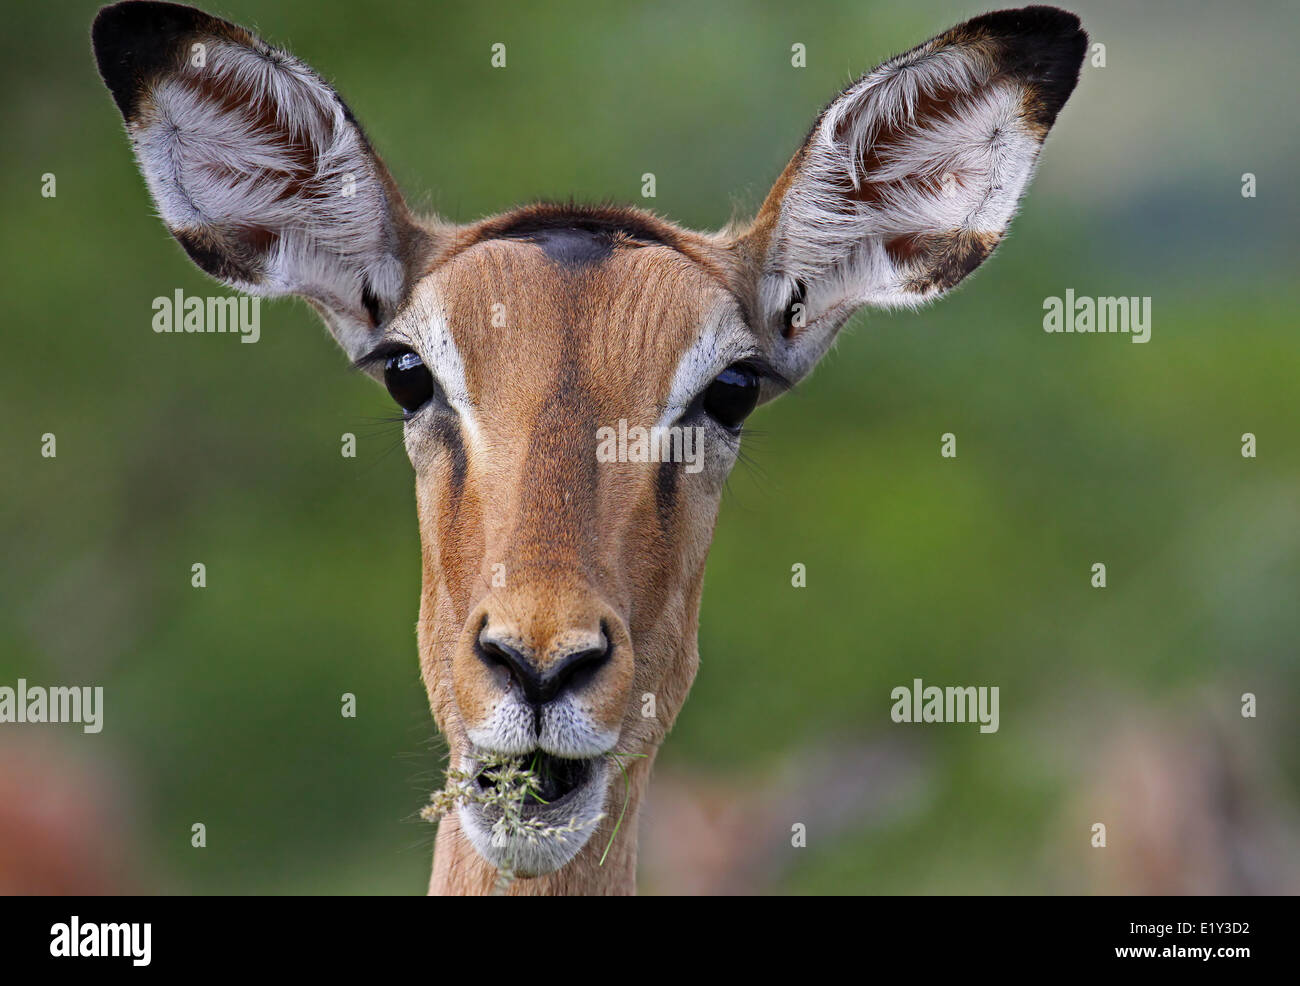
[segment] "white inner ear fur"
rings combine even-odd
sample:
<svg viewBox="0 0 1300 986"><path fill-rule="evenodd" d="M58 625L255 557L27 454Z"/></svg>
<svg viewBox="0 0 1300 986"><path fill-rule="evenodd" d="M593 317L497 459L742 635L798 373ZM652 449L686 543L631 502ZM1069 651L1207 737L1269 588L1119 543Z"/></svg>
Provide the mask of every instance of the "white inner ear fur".
<svg viewBox="0 0 1300 986"><path fill-rule="evenodd" d="M1042 138L1023 121L1022 88L1008 79L989 83L994 69L984 53L960 47L929 52L924 48L890 61L857 83L827 110L810 141L803 163L783 202L761 288L764 312L782 312L802 282L809 321L843 305L914 306L940 292L909 290L906 277L884 248L897 235L972 232L1001 233L1006 227L1031 176ZM924 99L961 95L960 113L917 117L917 107ZM875 148L882 134L889 134L869 175L860 173L863 155ZM862 202L849 197L871 183L874 202Z"/></svg>
<svg viewBox="0 0 1300 986"><path fill-rule="evenodd" d="M358 130L346 119L341 101L305 65L284 52L256 50L215 38L207 43L205 68L190 64L157 80L131 133L137 157L162 218L175 231L200 231L245 226L265 227L279 238L265 262L266 280L255 284L233 282L241 291L267 295L302 293L352 321L365 312L360 300L364 282L379 299L393 304L401 295L403 276L388 215L386 192ZM309 149L311 168L304 171L303 150ZM229 100L219 102L208 95L215 92Z"/></svg>

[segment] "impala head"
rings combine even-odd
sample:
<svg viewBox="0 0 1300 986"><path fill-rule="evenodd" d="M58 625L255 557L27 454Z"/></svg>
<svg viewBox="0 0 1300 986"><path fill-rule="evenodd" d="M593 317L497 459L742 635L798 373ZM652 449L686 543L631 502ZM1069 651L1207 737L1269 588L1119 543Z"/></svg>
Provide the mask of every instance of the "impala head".
<svg viewBox="0 0 1300 986"><path fill-rule="evenodd" d="M637 209L534 205L466 226L415 218L338 94L302 63L235 26L187 7L142 2L105 8L94 24L94 49L163 220L195 262L218 280L250 294L303 296L319 311L348 356L386 385L405 416L405 444L415 471L424 566L418 645L431 707L458 763L471 769L485 753L537 755L552 768L539 817L570 825L571 834L536 845L492 845L487 815L465 808L459 824L483 857L535 875L561 867L583 849L601 813L615 806L606 752L652 754L675 719L695 673L697 616L703 572L724 482L736 458L746 415L808 374L857 307L915 305L949 290L984 260L1000 239L1029 180L1043 139L1075 84L1086 41L1075 16L1044 6L981 16L891 60L850 86L823 112L751 223L710 235L687 231Z"/></svg>

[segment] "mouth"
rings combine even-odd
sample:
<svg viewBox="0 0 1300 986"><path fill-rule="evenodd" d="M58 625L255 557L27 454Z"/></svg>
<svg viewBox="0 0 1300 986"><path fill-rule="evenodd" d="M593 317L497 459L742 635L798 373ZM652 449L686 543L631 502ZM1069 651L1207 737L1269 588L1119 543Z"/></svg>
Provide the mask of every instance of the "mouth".
<svg viewBox="0 0 1300 986"><path fill-rule="evenodd" d="M504 757L477 750L463 761L463 771L474 778L475 796L457 810L463 830L478 853L489 863L520 877L539 876L563 867L584 847L603 817L609 769L604 758L567 758L538 749L520 756Z"/></svg>
<svg viewBox="0 0 1300 986"><path fill-rule="evenodd" d="M522 798L520 809L525 815L542 813L547 810L562 807L574 799L582 788L590 782L597 760L559 757L539 749L515 759L521 765L522 781L517 786L521 788ZM506 799L511 796L510 787L516 775L514 769L495 764L481 770L475 777L475 784L485 793L494 792Z"/></svg>

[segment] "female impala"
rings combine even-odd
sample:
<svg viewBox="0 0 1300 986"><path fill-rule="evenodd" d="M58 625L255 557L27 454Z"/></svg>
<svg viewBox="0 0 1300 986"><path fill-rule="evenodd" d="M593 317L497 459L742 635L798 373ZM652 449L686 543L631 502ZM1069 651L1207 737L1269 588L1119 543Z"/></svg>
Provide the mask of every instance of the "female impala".
<svg viewBox="0 0 1300 986"><path fill-rule="evenodd" d="M431 707L456 765L473 775L488 756L526 756L545 767L547 800L524 809L531 821L568 829L559 839L494 841L490 808L464 806L439 828L430 891L482 894L507 860L520 876L513 894L617 893L635 890L636 816L657 749L681 708L698 666L697 626L702 577L724 479L735 461L745 417L807 374L857 307L917 305L954 287L997 246L1030 179L1043 140L1076 83L1087 40L1075 16L1047 6L991 13L957 26L860 78L826 108L750 223L710 234L692 232L633 208L531 205L464 226L412 215L348 108L306 65L234 25L181 5L143 2L107 6L94 21L93 44L101 73L123 115L140 168L165 224L195 262L210 275L251 295L302 295L317 309L349 357L383 381L405 414L405 443L414 471L424 558L418 648ZM704 444L697 464L596 455L598 431L628 426L694 428ZM633 755L627 817L604 865L598 865L623 797L623 779L608 766L610 752Z"/></svg>

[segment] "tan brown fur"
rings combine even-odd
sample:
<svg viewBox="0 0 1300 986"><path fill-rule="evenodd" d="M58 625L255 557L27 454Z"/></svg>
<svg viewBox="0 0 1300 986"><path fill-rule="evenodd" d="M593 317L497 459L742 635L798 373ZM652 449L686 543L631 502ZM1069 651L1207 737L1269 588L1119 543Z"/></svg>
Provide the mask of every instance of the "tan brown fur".
<svg viewBox="0 0 1300 986"><path fill-rule="evenodd" d="M437 719L457 750L460 718L480 714L494 693L488 672L472 652L473 639L486 609L544 654L551 639L571 626L605 617L614 631L615 655L611 673L602 675L592 701L606 724L623 728L620 749L639 754L653 751L669 728L692 682L697 662L695 624L704 564L717 508L710 493L683 476L670 515L661 517L655 494L656 469L641 463L595 463L591 446L597 426L622 418L649 426L658 418L677 354L688 344L708 307L730 301L711 270L664 244L616 246L605 263L572 269L554 263L532 242L470 235L471 245L449 255L428 277L445 306L467 369L467 383L484 432L468 451L464 486L457 491L446 463L417 471L418 504L425 554L420 626L422 669ZM464 880L485 880L482 860L461 860L455 822L448 820L439 839L439 860L433 889L460 893ZM571 882L604 843L595 836L560 879ZM648 691L657 697L658 719L644 720L632 698ZM495 563L506 565L508 589L491 589ZM605 218L626 217L628 226L652 217L626 209ZM707 243L682 231L679 239L695 251L708 250ZM494 303L505 305L506 326L491 325ZM634 828L639 792L635 792L624 831ZM528 882L516 889L544 892L552 881ZM633 770L639 788L648 774L648 765Z"/></svg>

